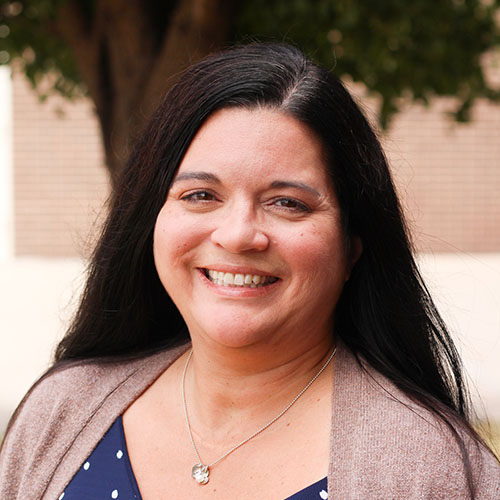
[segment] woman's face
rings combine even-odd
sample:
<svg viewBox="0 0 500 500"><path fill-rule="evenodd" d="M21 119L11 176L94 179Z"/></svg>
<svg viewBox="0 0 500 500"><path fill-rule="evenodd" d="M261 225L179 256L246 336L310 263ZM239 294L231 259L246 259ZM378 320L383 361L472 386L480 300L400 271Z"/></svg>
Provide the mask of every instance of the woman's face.
<svg viewBox="0 0 500 500"><path fill-rule="evenodd" d="M192 337L201 336L206 340L233 347L242 347L262 343L299 345L316 344L321 339L331 338L333 312L355 256L347 255L338 202L326 170L322 144L308 127L288 115L268 109L250 110L231 108L215 112L200 129L188 149L156 221L154 237L154 258L161 281L187 323Z"/></svg>

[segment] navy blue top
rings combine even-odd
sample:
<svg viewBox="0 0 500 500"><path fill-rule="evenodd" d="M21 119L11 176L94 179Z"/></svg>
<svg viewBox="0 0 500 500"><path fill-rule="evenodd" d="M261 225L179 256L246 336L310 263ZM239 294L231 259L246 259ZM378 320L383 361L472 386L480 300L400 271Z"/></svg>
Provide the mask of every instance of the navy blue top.
<svg viewBox="0 0 500 500"><path fill-rule="evenodd" d="M122 417L120 415L82 466L75 475L59 498L59 500L106 500L110 499L127 500L142 500L128 455L123 427ZM327 477L289 497L285 500L324 500L328 498L327 491Z"/></svg>

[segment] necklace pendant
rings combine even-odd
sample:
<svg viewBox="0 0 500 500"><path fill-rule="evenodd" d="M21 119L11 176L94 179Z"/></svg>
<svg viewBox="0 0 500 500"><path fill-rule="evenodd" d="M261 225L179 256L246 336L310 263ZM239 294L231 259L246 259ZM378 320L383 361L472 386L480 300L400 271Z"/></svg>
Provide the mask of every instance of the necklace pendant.
<svg viewBox="0 0 500 500"><path fill-rule="evenodd" d="M203 485L207 484L209 481L209 474L210 472L209 467L200 463L195 465L192 468L192 477L199 483L197 484Z"/></svg>

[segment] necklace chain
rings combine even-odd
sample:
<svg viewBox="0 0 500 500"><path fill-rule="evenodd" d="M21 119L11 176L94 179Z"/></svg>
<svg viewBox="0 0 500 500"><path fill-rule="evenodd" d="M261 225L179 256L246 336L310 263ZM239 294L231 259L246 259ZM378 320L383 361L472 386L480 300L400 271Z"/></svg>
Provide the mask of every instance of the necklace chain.
<svg viewBox="0 0 500 500"><path fill-rule="evenodd" d="M291 401L280 413L271 420L248 437L240 442L229 450L216 460L208 465L204 466L193 438L188 412L185 393L185 380L187 369L193 353L192 348L189 353L184 368L182 378L182 395L184 412L187 428L192 446L194 450L199 463L192 467L192 476L200 484L206 484L209 479L209 472L212 467L252 439L264 431L285 414L309 388L327 367L333 358L337 349L335 348L329 357L320 369L306 385Z"/></svg>

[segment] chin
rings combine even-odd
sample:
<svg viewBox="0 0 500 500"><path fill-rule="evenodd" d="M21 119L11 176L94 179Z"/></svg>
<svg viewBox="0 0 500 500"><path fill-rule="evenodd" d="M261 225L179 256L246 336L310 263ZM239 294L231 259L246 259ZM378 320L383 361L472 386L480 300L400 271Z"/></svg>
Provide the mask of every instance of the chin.
<svg viewBox="0 0 500 500"><path fill-rule="evenodd" d="M261 343L268 343L269 339L272 334L268 327L264 328L260 325L254 327L247 322L228 322L217 325L204 325L203 330L203 336L216 344L229 348L246 348Z"/></svg>
<svg viewBox="0 0 500 500"><path fill-rule="evenodd" d="M261 332L257 333L252 331L243 331L240 329L229 330L227 329L223 332L206 332L206 335L213 341L222 346L230 348L245 348L254 345L263 341L265 337Z"/></svg>

